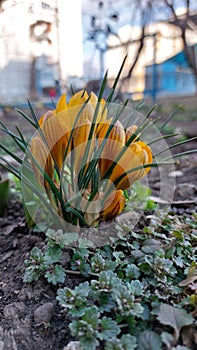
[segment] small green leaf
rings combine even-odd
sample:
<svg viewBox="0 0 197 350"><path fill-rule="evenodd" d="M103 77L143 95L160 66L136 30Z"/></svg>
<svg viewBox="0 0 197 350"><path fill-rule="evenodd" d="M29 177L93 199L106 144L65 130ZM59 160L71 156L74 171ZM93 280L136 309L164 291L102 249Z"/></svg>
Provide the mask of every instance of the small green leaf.
<svg viewBox="0 0 197 350"><path fill-rule="evenodd" d="M176 230L175 229L172 233L175 237L181 240L185 239L184 238L184 236L183 232Z"/></svg>
<svg viewBox="0 0 197 350"><path fill-rule="evenodd" d="M122 344L121 344L120 340L121 339L114 338L110 339L110 340L106 342L105 347L104 349L107 350L123 350Z"/></svg>
<svg viewBox="0 0 197 350"><path fill-rule="evenodd" d="M57 264L53 267L53 271L51 272L48 271L45 273L45 277L49 283L53 283L51 284L56 285L59 283L64 283L65 279L65 272L62 266Z"/></svg>
<svg viewBox="0 0 197 350"><path fill-rule="evenodd" d="M130 278L130 279L134 279L139 277L140 276L140 272L138 266L137 266L134 264L128 264L125 273L126 271L126 276Z"/></svg>
<svg viewBox="0 0 197 350"><path fill-rule="evenodd" d="M98 319L100 314L98 308L95 306L91 306L93 307L88 307L85 312L84 317L83 315L82 320L87 322L89 324L94 328L96 328L98 324Z"/></svg>
<svg viewBox="0 0 197 350"><path fill-rule="evenodd" d="M26 268L25 273L23 277L23 282L26 283L32 283L33 281L37 281L39 278L41 273L40 269L33 266L28 266L30 267Z"/></svg>
<svg viewBox="0 0 197 350"><path fill-rule="evenodd" d="M57 296L56 298L59 302L61 306L68 310L69 310L70 315L71 313L73 317L80 317L85 314L85 310L87 306L88 301L89 287L89 283L87 282L83 282L85 283L81 283L78 287L77 285L74 290L70 290L72 289L66 287L57 291Z"/></svg>
<svg viewBox="0 0 197 350"><path fill-rule="evenodd" d="M120 333L120 329L116 322L110 318L104 316L101 320L100 324L101 328L101 333L99 334L99 338L102 340L107 340L111 337L115 337L116 336Z"/></svg>
<svg viewBox="0 0 197 350"><path fill-rule="evenodd" d="M100 312L106 311L107 312L108 312L114 308L115 306L115 304L113 300L112 299L111 295L104 292L100 292L98 296L99 308Z"/></svg>
<svg viewBox="0 0 197 350"><path fill-rule="evenodd" d="M138 342L138 350L158 350L162 349L162 343L160 337L157 333L152 331L147 330L143 332L139 335Z"/></svg>
<svg viewBox="0 0 197 350"><path fill-rule="evenodd" d="M137 347L136 338L136 337L129 334L124 334L121 338L121 342L123 346L124 350L133 350Z"/></svg>
<svg viewBox="0 0 197 350"><path fill-rule="evenodd" d="M104 270L105 270L105 260L101 255L97 253L98 254L95 254L91 260L91 263L92 271L96 273L100 272Z"/></svg>
<svg viewBox="0 0 197 350"><path fill-rule="evenodd" d="M163 304L160 306L160 310L158 314L158 319L162 324L171 326L175 331L176 340L178 339L180 331L183 326L190 325L194 322L194 318L183 309L179 309L171 306L167 304Z"/></svg>
<svg viewBox="0 0 197 350"><path fill-rule="evenodd" d="M62 250L57 247L58 246L52 246L54 247L49 247L46 251L45 255L44 256L45 261L50 265L51 264L56 263L54 262L59 262L62 255Z"/></svg>
<svg viewBox="0 0 197 350"><path fill-rule="evenodd" d="M139 280L135 280L131 281L131 282L129 286L129 290L131 293L132 294L138 296L140 296L142 293L142 285Z"/></svg>
<svg viewBox="0 0 197 350"><path fill-rule="evenodd" d="M161 242L157 241L159 240L151 239L146 239L143 243L142 251L147 254L152 254L156 251L161 247Z"/></svg>
<svg viewBox="0 0 197 350"><path fill-rule="evenodd" d="M137 199L141 200L145 200L150 196L151 192L150 188L142 185L138 182L137 182L132 185L133 190L134 190L137 197Z"/></svg>
<svg viewBox="0 0 197 350"><path fill-rule="evenodd" d="M35 247L34 247L31 252L30 255L30 259L34 260L37 263L42 263L44 259L43 257L43 253L39 248Z"/></svg>
<svg viewBox="0 0 197 350"><path fill-rule="evenodd" d="M154 200L148 199L145 205L145 208L143 209L148 210L153 210L157 208L157 204L153 201Z"/></svg>
<svg viewBox="0 0 197 350"><path fill-rule="evenodd" d="M97 339L98 335L98 331L96 330L92 327L86 322L82 320L74 320L73 322L69 324L69 327L73 336L78 338L80 342L82 349L86 349L95 350L97 345L99 345L99 343Z"/></svg>
<svg viewBox="0 0 197 350"><path fill-rule="evenodd" d="M108 340L105 345L105 350L132 350L136 349L137 346L136 341L136 337L132 336L129 334L124 334L120 339L114 337Z"/></svg>
<svg viewBox="0 0 197 350"><path fill-rule="evenodd" d="M170 349L174 339L173 335L167 332L162 332L161 335L162 342L166 345L167 349Z"/></svg>
<svg viewBox="0 0 197 350"><path fill-rule="evenodd" d="M82 347L82 349L95 350L96 350L96 349L99 344L99 343L95 336L93 335L88 337L84 336L80 337L80 344Z"/></svg>

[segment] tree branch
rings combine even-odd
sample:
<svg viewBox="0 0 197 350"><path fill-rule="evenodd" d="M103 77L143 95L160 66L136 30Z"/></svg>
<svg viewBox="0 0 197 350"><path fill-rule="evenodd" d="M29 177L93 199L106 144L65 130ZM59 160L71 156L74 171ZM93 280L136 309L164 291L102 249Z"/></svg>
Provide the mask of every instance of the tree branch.
<svg viewBox="0 0 197 350"><path fill-rule="evenodd" d="M183 19L177 16L174 6L167 0L163 0L166 5L171 11L172 15L173 15L176 22L176 24L175 25L179 27L181 30L181 37L183 45L183 48L185 52L188 62L192 70L195 77L196 83L197 85L197 67L194 53L192 51L188 45L187 39L186 36L186 32L189 18L190 10L190 0L186 0L186 13L184 18Z"/></svg>
<svg viewBox="0 0 197 350"><path fill-rule="evenodd" d="M124 82L131 77L133 71L136 65L142 50L144 45L145 33L145 25L143 25L141 33L141 36L139 40L139 46L137 51L133 62L127 74L122 80L122 82Z"/></svg>

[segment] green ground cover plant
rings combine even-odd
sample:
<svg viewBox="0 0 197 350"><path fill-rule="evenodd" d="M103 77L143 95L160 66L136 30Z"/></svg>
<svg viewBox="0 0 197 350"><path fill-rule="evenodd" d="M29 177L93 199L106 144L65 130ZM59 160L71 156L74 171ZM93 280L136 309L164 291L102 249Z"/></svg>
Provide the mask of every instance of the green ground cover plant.
<svg viewBox="0 0 197 350"><path fill-rule="evenodd" d="M57 286L57 299L59 303L71 319L69 327L73 337L79 341L82 349L87 350L99 349L114 350L149 349L153 350L166 349L188 350L194 348L197 308L196 282L197 278L196 250L197 234L197 216L195 212L190 216L178 216L170 213L166 216L165 212L159 211L154 215L150 216L148 225L141 230L131 230L126 237L123 233L127 226L117 224L119 239L112 243L94 250L85 248L71 248L72 256L70 262L65 264L64 254L68 247L69 237L61 231L48 230L46 234L46 244L42 250L34 247L25 263L26 267L24 282L29 283L40 278L45 278L50 283ZM83 282L73 289L66 287L66 277L71 273L83 275ZM71 242L73 238L71 234L70 238Z"/></svg>

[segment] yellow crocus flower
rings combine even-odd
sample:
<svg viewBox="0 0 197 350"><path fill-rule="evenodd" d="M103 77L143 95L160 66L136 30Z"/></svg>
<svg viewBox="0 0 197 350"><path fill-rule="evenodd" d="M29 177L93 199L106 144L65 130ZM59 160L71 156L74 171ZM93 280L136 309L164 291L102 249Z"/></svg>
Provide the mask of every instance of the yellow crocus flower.
<svg viewBox="0 0 197 350"><path fill-rule="evenodd" d="M105 144L103 148L98 162L96 171L99 172L99 181L104 179L107 172L114 163L114 165L108 177L109 183L101 198L98 193L94 196L98 201L95 205L96 213L84 213L84 218L90 223L98 222L99 218L105 221L111 220L121 213L125 206L126 201L123 191L129 188L133 183L147 174L151 167L142 167L152 162L152 153L150 148L143 141L139 141L139 136L138 134L127 148L126 144L138 127L134 125L129 127L125 130L120 121L115 122L106 139L106 135L112 122L112 118L107 119L108 113L106 103L103 98L99 105L97 96L93 93L89 94L85 91L79 91L71 97L70 101L67 103L65 94L62 95L58 101L55 109L44 114L39 121L42 136L38 133L33 139L31 145L31 151L33 156L40 165L53 180L54 173L54 162L60 172L62 170L66 149L67 153L66 156L73 161L72 182L72 186L68 185L69 193L75 197L78 191L77 182L81 168L88 165L93 156L96 145L101 146L105 138ZM92 186L92 181L91 177L82 197L86 200L91 196ZM33 166L39 184L43 186L43 177L34 163ZM85 150L88 150L86 164L83 164ZM79 204L79 210L83 211L83 198ZM113 191L108 191L111 183L114 187ZM44 180L44 186L48 188L48 183ZM132 171L135 167L140 167L140 169ZM90 137L90 131L92 131L91 140ZM86 176L84 171L83 176Z"/></svg>
<svg viewBox="0 0 197 350"><path fill-rule="evenodd" d="M47 147L42 141L39 137L35 136L32 140L31 146L30 149L33 156L36 161L44 171L48 174L51 179L53 178L54 167L54 163L50 153ZM49 184L45 179L43 175L36 165L34 161L32 159L32 164L37 181L42 187L49 188Z"/></svg>
<svg viewBox="0 0 197 350"><path fill-rule="evenodd" d="M149 171L151 167L143 168L143 165L152 163L152 153L150 147L141 141L132 142L128 147L124 146L131 136L136 130L138 126L133 126L129 128L125 132L121 122L116 122L111 132L110 132L99 161L99 167L101 178L105 178L105 175L112 164L120 154L121 151L123 154L115 165L109 177L110 182L114 184L116 188L116 192L115 199L111 202L110 206L103 210L101 214L104 220L109 220L111 214L111 219L121 213L125 205L125 201L123 201L123 190L128 189L133 183L146 175ZM110 122L98 126L97 134L101 144L102 137L104 138L110 125ZM141 169L132 171L135 167L142 167ZM118 206L118 201L120 202ZM109 196L110 199L111 194Z"/></svg>

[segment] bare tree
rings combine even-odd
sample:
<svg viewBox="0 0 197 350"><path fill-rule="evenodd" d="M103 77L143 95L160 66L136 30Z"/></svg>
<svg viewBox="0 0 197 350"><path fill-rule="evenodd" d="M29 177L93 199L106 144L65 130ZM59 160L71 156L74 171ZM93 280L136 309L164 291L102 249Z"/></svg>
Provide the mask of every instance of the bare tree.
<svg viewBox="0 0 197 350"><path fill-rule="evenodd" d="M190 0L185 0L185 8L186 10L184 15L178 16L176 12L174 1L164 0L163 1L166 6L170 11L172 18L168 22L172 24L181 29L181 38L183 43L183 47L189 64L194 74L196 81L196 85L197 83L197 64L194 50L188 45L187 36L186 34L187 30L196 30L197 32L197 15L193 16L192 16L190 7L191 3ZM193 26L189 25L191 21L195 25Z"/></svg>
<svg viewBox="0 0 197 350"><path fill-rule="evenodd" d="M141 55L143 54L143 50L145 43L147 37L155 35L156 33L152 34L148 33L147 26L151 23L155 23L164 20L168 23L177 27L180 28L180 37L183 43L183 47L189 64L192 69L197 81L197 68L195 54L188 42L187 32L197 30L197 14L194 18L191 11L191 4L192 0L183 0L182 4L186 10L184 15L178 15L176 10L178 8L176 0L128 0L127 3L128 14L130 11L130 24L133 25L137 18L137 23L140 28L140 34L138 38L130 36L129 40L122 42L121 39L117 45L111 45L107 44L106 50L112 50L121 47L128 47L128 53L133 45L134 48L132 52L132 61L130 66L123 79L123 83L130 79ZM114 16L115 24L120 27L121 25L118 21L124 6L122 2L122 6L120 6L119 11L114 14L113 10L108 17L109 18ZM94 0L94 3L98 2L98 7L102 10L103 1ZM111 34L111 30L109 26L106 25L106 35ZM92 27L95 28L96 18L94 15L92 18ZM90 39L95 40L95 36L93 34ZM192 21L193 26L190 25Z"/></svg>
<svg viewBox="0 0 197 350"><path fill-rule="evenodd" d="M90 12L90 26L88 33L87 40L91 40L94 41L96 49L100 50L100 54L101 76L103 76L103 57L106 51L124 47L126 48L128 52L131 51L130 48L133 45L134 48L132 52L132 63L123 79L123 83L124 82L131 78L134 69L143 50L144 44L145 39L147 35L146 32L146 27L150 20L150 16L152 12L152 0L128 0L120 1L118 6L114 9L115 8L110 5L115 4L109 1L108 8L107 5L108 1L89 0L91 4L97 5L97 10L96 14ZM131 25L136 22L136 18L138 24L140 27L140 33L138 38L131 37L126 41L122 41L119 35L118 36L118 31L122 25L130 23ZM110 44L107 39L114 35L117 39L118 44ZM125 12L127 17L127 22L121 23L121 17L123 11L123 17L125 17ZM98 37L102 32L103 38L102 44L98 43ZM119 3L116 1L116 5ZM125 11L126 7L127 11Z"/></svg>
<svg viewBox="0 0 197 350"><path fill-rule="evenodd" d="M137 42L137 48L134 56L133 61L127 73L123 79L122 82L123 83L129 79L131 78L132 74L137 63L143 50L145 39L147 36L146 31L146 27L149 21L149 16L151 13L152 8L152 4L151 0L146 2L146 8L144 8L143 3L141 0L136 0L135 3L135 11L137 11L138 10L140 18L140 22L141 32L139 38L136 40L131 38L131 39L128 44L132 45L133 44Z"/></svg>
<svg viewBox="0 0 197 350"><path fill-rule="evenodd" d="M177 27L180 29L180 37L183 43L183 48L185 52L188 62L192 70L196 80L197 85L197 63L194 49L189 45L188 40L187 31L193 31L197 32L197 14L192 15L191 6L191 0L184 0L185 13L182 15L178 15L176 10L178 5L172 0L163 0L143 1L144 8L142 5L141 0L136 0L135 4L141 14L141 35L138 39L138 47L132 64L128 71L127 75L123 78L123 82L126 80L131 78L134 69L143 50L144 45L146 36L147 37L151 35L146 32L146 27L150 20L155 21L160 19L160 12L168 23ZM129 42L124 44L131 44L137 41L131 39Z"/></svg>

